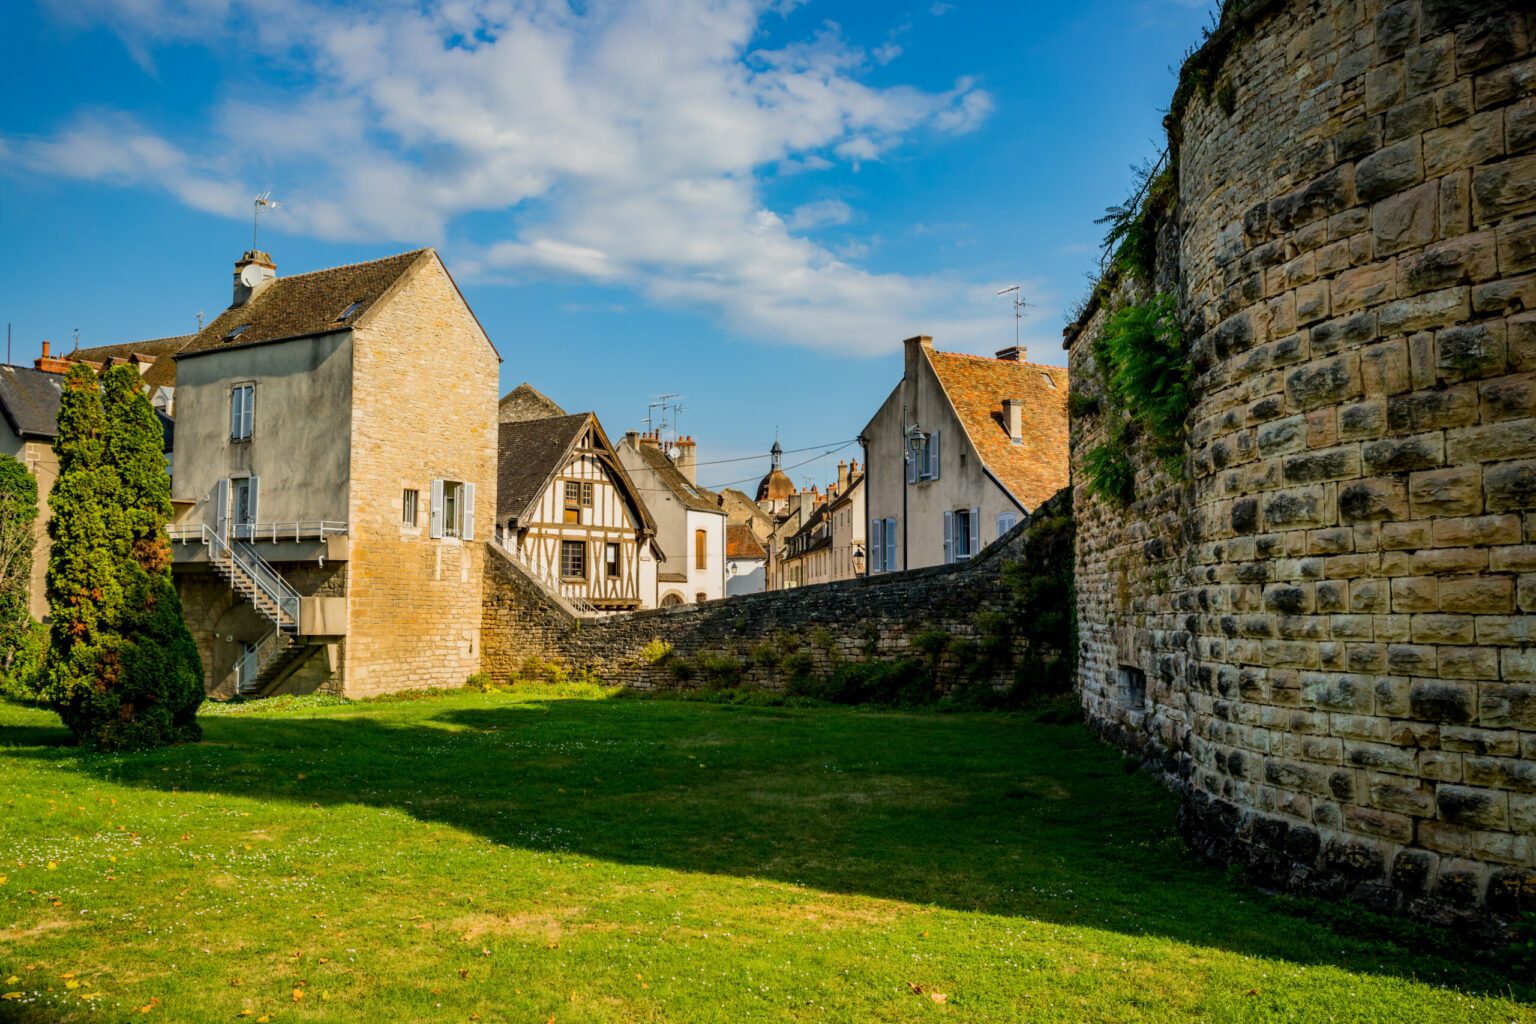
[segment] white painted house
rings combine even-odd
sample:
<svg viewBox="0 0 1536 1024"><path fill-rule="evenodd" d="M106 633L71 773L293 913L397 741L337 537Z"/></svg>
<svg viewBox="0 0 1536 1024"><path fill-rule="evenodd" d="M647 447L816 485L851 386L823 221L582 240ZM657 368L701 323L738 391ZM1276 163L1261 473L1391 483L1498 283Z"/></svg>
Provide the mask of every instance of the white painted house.
<svg viewBox="0 0 1536 1024"><path fill-rule="evenodd" d="M666 557L658 572L658 604L663 607L717 600L726 596L726 514L718 496L695 483L695 443L687 437L672 445L670 454L655 435L628 432L617 448L619 459L638 488L656 526L656 536Z"/></svg>

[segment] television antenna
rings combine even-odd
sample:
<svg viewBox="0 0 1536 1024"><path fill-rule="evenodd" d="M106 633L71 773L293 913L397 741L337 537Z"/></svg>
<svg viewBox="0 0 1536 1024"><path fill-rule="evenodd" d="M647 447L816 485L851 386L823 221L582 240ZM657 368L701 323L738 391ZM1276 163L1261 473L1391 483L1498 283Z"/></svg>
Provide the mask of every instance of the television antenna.
<svg viewBox="0 0 1536 1024"><path fill-rule="evenodd" d="M264 209L279 209L281 204L270 198L271 192L267 190L257 195L253 201L253 233L251 250L255 251L257 247L257 234L259 226L259 216Z"/></svg>
<svg viewBox="0 0 1536 1024"><path fill-rule="evenodd" d="M198 332L201 333L204 325L205 312L200 310L195 315L198 327Z"/></svg>
<svg viewBox="0 0 1536 1024"><path fill-rule="evenodd" d="M659 442L666 439L669 432L676 434L681 411L683 407L679 400L682 396L674 392L656 396L649 404L646 418L647 430L655 434Z"/></svg>
<svg viewBox="0 0 1536 1024"><path fill-rule="evenodd" d="M1015 323L1015 348L1020 344L1020 325L1024 309L1032 305L1023 299L1020 285L1016 284L1000 290L995 294L1001 296L1011 294Z"/></svg>

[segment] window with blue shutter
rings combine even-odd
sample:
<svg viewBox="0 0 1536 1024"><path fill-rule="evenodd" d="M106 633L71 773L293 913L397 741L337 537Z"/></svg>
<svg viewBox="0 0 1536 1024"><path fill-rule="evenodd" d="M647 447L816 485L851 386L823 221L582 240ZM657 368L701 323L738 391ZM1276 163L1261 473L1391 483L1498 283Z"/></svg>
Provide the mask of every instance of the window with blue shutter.
<svg viewBox="0 0 1536 1024"><path fill-rule="evenodd" d="M896 530L896 518L885 518L885 545L886 571L893 572L897 570L897 556L898 540Z"/></svg>
<svg viewBox="0 0 1536 1024"><path fill-rule="evenodd" d="M885 571L884 554L884 521L880 519L872 519L870 525L870 545L871 555L870 564L873 572L881 572Z"/></svg>
<svg viewBox="0 0 1536 1024"><path fill-rule="evenodd" d="M954 514L947 510L943 514L943 564L949 564L955 561L955 531Z"/></svg>

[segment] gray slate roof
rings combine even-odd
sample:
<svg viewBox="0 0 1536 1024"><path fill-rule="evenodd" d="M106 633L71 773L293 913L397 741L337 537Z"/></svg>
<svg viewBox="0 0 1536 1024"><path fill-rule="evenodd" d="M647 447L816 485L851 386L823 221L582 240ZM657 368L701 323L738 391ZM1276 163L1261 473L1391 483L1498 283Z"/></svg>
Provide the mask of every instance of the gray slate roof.
<svg viewBox="0 0 1536 1024"><path fill-rule="evenodd" d="M500 523L521 521L538 499L549 479L563 466L570 451L590 417L590 412L572 415L501 423L499 427L497 516Z"/></svg>
<svg viewBox="0 0 1536 1024"><path fill-rule="evenodd" d="M656 444L640 443L637 449L644 463L656 476L660 484L672 492L685 507L694 510L723 513L717 494L689 482L672 460Z"/></svg>
<svg viewBox="0 0 1536 1024"><path fill-rule="evenodd" d="M0 411L14 434L23 439L51 440L56 435L56 424L60 404L62 375L39 371L31 368L0 364Z"/></svg>

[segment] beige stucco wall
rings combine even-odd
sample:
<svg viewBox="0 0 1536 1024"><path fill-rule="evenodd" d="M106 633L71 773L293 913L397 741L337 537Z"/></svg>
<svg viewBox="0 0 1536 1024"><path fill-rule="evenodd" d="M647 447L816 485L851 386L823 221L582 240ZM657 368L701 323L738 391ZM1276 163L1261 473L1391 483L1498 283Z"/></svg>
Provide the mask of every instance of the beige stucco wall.
<svg viewBox="0 0 1536 1024"><path fill-rule="evenodd" d="M259 476L257 518L262 523L328 520L342 522L348 519L349 447L353 350L351 331L210 353L178 360L176 449L171 492L177 500L196 503L179 511L178 523L214 523L213 495L218 479L252 475ZM235 384L257 381L251 440L230 441L230 393Z"/></svg>
<svg viewBox="0 0 1536 1024"><path fill-rule="evenodd" d="M980 536L978 548L997 539L996 518L999 512L1018 512L1018 507L988 475L955 414L924 351L915 361L911 381L904 377L866 426L867 496L866 531L868 521L878 518L896 519L898 543L896 566L898 570L944 564L943 512L980 507ZM906 483L903 433L906 425L915 421L924 433L941 432L939 480ZM903 489L906 493L906 509L903 513Z"/></svg>
<svg viewBox="0 0 1536 1024"><path fill-rule="evenodd" d="M486 544L495 535L498 357L439 261L433 256L406 276L356 327L353 345L352 459L348 511L352 540L348 602L350 629L345 672L345 693L362 695L416 687L458 685L479 669L482 580ZM431 481L437 478L475 484L475 538L469 541L429 537ZM419 528L408 530L401 524L401 496L406 487L420 492Z"/></svg>

